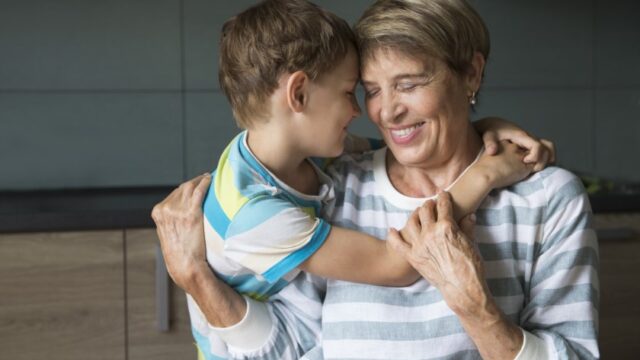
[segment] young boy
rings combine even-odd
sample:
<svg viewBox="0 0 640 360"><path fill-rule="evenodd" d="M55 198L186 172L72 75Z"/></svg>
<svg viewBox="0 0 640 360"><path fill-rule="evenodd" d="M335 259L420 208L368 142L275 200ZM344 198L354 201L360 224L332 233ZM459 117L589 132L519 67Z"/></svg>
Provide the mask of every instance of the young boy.
<svg viewBox="0 0 640 360"><path fill-rule="evenodd" d="M279 291L302 270L324 277L385 286L401 286L413 283L419 276L404 259L387 249L384 242L365 234L329 225L322 217L331 209L335 195L331 179L324 174L319 161L311 159L338 157L344 150L348 124L361 113L354 94L359 77L358 60L353 32L344 20L304 0L264 1L229 20L223 26L220 56L220 84L231 105L238 125L246 130L233 139L221 156L204 204L207 258L219 277L238 291L255 299L264 300ZM450 191L455 201L459 217L474 210L491 189L499 184L492 181L482 182L477 179L494 179L498 173L523 177L530 172L518 153L480 158ZM200 334L193 331L199 346L214 346ZM191 301L192 321L204 321L197 310Z"/></svg>

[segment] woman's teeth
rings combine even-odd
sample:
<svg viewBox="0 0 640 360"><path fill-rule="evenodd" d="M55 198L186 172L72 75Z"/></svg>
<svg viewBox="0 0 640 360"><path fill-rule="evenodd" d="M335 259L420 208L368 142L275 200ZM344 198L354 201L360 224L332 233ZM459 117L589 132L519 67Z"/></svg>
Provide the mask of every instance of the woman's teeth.
<svg viewBox="0 0 640 360"><path fill-rule="evenodd" d="M392 135L398 137L406 137L410 135L413 131L424 124L425 123L420 123L410 127L398 130L391 130Z"/></svg>

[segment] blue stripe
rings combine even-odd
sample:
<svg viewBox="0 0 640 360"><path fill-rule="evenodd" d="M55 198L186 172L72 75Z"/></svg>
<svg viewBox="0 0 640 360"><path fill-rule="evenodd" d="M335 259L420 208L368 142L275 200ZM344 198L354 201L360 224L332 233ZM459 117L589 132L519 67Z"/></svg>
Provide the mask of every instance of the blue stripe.
<svg viewBox="0 0 640 360"><path fill-rule="evenodd" d="M286 274L298 266L316 252L325 241L329 233L331 227L327 222L322 219L319 219L319 223L315 232L311 239L304 247L289 255L264 273L262 274L265 279L271 283L273 283Z"/></svg>
<svg viewBox="0 0 640 360"><path fill-rule="evenodd" d="M283 288L288 285L288 282L280 278L275 284L269 283L263 280L259 279L254 275L250 274L236 275L227 275L216 272L216 275L235 290L242 294L262 300L265 300L269 297L279 292Z"/></svg>
<svg viewBox="0 0 640 360"><path fill-rule="evenodd" d="M238 149L243 160L256 172L267 181L270 185L275 186L277 185L276 181L272 178L270 174L261 166L245 145L245 139L247 134L245 130L241 135L238 141Z"/></svg>
<svg viewBox="0 0 640 360"><path fill-rule="evenodd" d="M209 339L202 335L192 326L192 334L195 340L196 340L197 346L199 350L202 354L206 360L226 360L225 358L217 356L211 353L210 348L211 350L211 345Z"/></svg>
<svg viewBox="0 0 640 360"><path fill-rule="evenodd" d="M415 322L403 321L393 322L359 321L323 322L323 339L328 340L374 340L397 341L419 341L457 334L464 334L465 331L456 315L449 315L440 318L424 321Z"/></svg>
<svg viewBox="0 0 640 360"><path fill-rule="evenodd" d="M203 206L203 211L204 215L209 222L217 233L223 238L230 224L230 220L225 213L222 208L215 194L214 188L215 184L212 182L209 189L208 193L205 198Z"/></svg>
<svg viewBox="0 0 640 360"><path fill-rule="evenodd" d="M234 216L232 224L227 230L225 234L225 239L229 239L236 235L241 234L255 228L264 222L276 216L283 211L290 209L293 207L291 203L285 200L279 198L268 196L259 196L248 201Z"/></svg>

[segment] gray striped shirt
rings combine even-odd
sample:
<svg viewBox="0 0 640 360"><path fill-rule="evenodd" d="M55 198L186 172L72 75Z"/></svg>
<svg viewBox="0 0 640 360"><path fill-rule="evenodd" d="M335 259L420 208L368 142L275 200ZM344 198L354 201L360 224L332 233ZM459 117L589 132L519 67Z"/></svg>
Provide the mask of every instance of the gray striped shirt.
<svg viewBox="0 0 640 360"><path fill-rule="evenodd" d="M550 167L513 186L490 193L477 212L476 243L485 263L487 283L497 303L506 315L525 331L525 343L518 358L579 358L590 359L599 357L597 342L597 324L599 292L597 239L590 226L591 212L588 199L579 180L566 170ZM271 320L269 336L261 349L245 349L230 347L230 354L240 358L296 359L304 355L309 359L476 359L481 356L453 312L448 307L437 289L424 280L403 288L390 288L321 279L307 274L302 274L268 304ZM331 167L330 174L336 182L337 202L331 217L334 224L368 233L384 240L389 227L402 228L411 212L426 200L408 197L396 191L388 179L384 161L386 149L359 155L344 156ZM252 321L249 313L244 321Z"/></svg>

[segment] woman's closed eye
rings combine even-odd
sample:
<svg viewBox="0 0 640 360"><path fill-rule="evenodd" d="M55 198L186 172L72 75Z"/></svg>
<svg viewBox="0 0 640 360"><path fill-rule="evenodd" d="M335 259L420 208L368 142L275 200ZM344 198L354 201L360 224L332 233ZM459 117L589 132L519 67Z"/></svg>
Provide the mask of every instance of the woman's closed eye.
<svg viewBox="0 0 640 360"><path fill-rule="evenodd" d="M378 89L366 89L365 87L365 97L367 98L371 98L377 95L379 91Z"/></svg>

